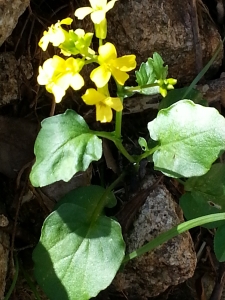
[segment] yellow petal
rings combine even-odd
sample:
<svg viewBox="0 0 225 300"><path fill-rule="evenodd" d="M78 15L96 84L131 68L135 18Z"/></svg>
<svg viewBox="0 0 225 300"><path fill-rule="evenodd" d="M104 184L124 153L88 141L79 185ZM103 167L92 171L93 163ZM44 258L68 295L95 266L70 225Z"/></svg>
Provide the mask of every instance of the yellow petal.
<svg viewBox="0 0 225 300"><path fill-rule="evenodd" d="M115 3L117 0L112 0L110 1L106 4L105 11L106 12L113 8Z"/></svg>
<svg viewBox="0 0 225 300"><path fill-rule="evenodd" d="M111 71L114 78L120 85L124 85L125 81L129 78L128 74L119 70L120 69L112 68L111 67Z"/></svg>
<svg viewBox="0 0 225 300"><path fill-rule="evenodd" d="M105 96L94 89L92 88L88 89L87 89L85 93L82 97L83 101L88 105L95 105L99 103L99 102L103 102L105 100Z"/></svg>
<svg viewBox="0 0 225 300"><path fill-rule="evenodd" d="M111 72L108 70L107 66L101 65L92 71L90 75L91 80L96 84L96 86L100 88L106 85L108 82L111 76Z"/></svg>
<svg viewBox="0 0 225 300"><path fill-rule="evenodd" d="M78 73L74 75L73 75L70 81L70 86L75 90L80 90L84 85L84 80L82 76Z"/></svg>
<svg viewBox="0 0 225 300"><path fill-rule="evenodd" d="M119 58L118 58L112 62L111 63L114 67L122 71L126 72L132 70L136 68L136 56L134 55L126 55Z"/></svg>
<svg viewBox="0 0 225 300"><path fill-rule="evenodd" d="M75 30L75 34L76 34L80 37L84 37L85 33L86 32L82 29L79 28Z"/></svg>
<svg viewBox="0 0 225 300"><path fill-rule="evenodd" d="M66 18L62 20L59 22L60 24L71 25L71 24L73 21L73 19L68 17L69 18Z"/></svg>
<svg viewBox="0 0 225 300"><path fill-rule="evenodd" d="M84 62L83 60L78 58L76 59L72 57L71 57L66 60L66 67L67 71L69 69L72 71L70 72L76 73L80 72L83 66L84 66Z"/></svg>
<svg viewBox="0 0 225 300"><path fill-rule="evenodd" d="M83 19L94 10L90 7L80 7L82 8L78 8L75 12L75 15L78 19L82 20Z"/></svg>
<svg viewBox="0 0 225 300"><path fill-rule="evenodd" d="M91 18L93 22L93 23L98 24L102 22L105 18L105 14L104 10L97 10L91 13Z"/></svg>
<svg viewBox="0 0 225 300"><path fill-rule="evenodd" d="M115 46L111 43L107 42L107 43L99 47L99 57L100 55L99 59L100 63L103 62L105 62L116 59L117 58L117 54Z"/></svg>
<svg viewBox="0 0 225 300"><path fill-rule="evenodd" d="M53 76L55 69L53 62L53 58L49 58L51 59L47 59L43 64L43 65L42 69L45 74L48 74L46 75L50 78ZM41 70L40 68L39 71Z"/></svg>
<svg viewBox="0 0 225 300"><path fill-rule="evenodd" d="M61 86L54 85L52 89L52 93L53 93L55 98L55 102L57 103L61 102L62 99L65 94L65 90L60 87Z"/></svg>
<svg viewBox="0 0 225 300"><path fill-rule="evenodd" d="M38 44L42 49L44 51L46 51L47 48L49 43L49 39L48 32L46 31L44 31L43 36L40 40Z"/></svg>
<svg viewBox="0 0 225 300"><path fill-rule="evenodd" d="M112 98L113 97L108 97L104 100L104 104L108 106L117 111L121 111L123 108L122 102L121 102L120 98L116 97Z"/></svg>
<svg viewBox="0 0 225 300"><path fill-rule="evenodd" d="M49 77L40 65L39 70L39 74L37 78L37 82L41 85L46 85L49 81Z"/></svg>
<svg viewBox="0 0 225 300"><path fill-rule="evenodd" d="M54 76L52 81L56 84L56 85L61 87L62 89L67 90L69 88L72 77L72 74L68 72L69 73L63 73L54 78Z"/></svg>
<svg viewBox="0 0 225 300"><path fill-rule="evenodd" d="M54 33L49 36L49 40L53 45L54 46L58 46L65 41L65 36L63 32L63 30L64 29L60 28L58 29L54 32Z"/></svg>
<svg viewBox="0 0 225 300"><path fill-rule="evenodd" d="M65 72L66 68L66 61L62 58L56 55L54 55L52 59L52 67L53 67L55 71L56 69L58 73L61 72Z"/></svg>
<svg viewBox="0 0 225 300"><path fill-rule="evenodd" d="M103 105L105 104L100 103L96 105L96 120L102 122L102 123L111 122L113 114L112 115L112 111L110 107Z"/></svg>

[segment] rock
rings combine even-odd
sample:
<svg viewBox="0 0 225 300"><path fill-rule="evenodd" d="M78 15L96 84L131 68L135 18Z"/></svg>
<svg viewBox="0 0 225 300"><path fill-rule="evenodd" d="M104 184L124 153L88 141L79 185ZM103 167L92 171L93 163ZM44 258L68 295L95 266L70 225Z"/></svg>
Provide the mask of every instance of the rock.
<svg viewBox="0 0 225 300"><path fill-rule="evenodd" d="M119 291L126 295L130 299L142 299L144 300L157 295L163 292L170 286L176 285L186 280L192 276L195 270L196 262L196 256L193 247L192 241L189 233L184 233L163 244L153 251L145 254L128 262L122 272L118 273L113 282L113 286ZM129 233L125 235L125 239L127 247L127 253L131 253L156 237L161 233L167 231L183 221L182 213L180 209L173 199L171 195L164 185L158 185L149 195L140 210L137 218L133 225L133 229ZM152 177L147 177L143 186L145 190L154 183L155 179Z"/></svg>
<svg viewBox="0 0 225 300"><path fill-rule="evenodd" d="M116 2L114 8L108 12L107 16L108 20L108 34L107 39L115 44L119 55L132 54L136 54L138 65L142 62L146 62L148 58L152 56L153 52L158 52L169 67L169 76L178 79L178 84L185 84L190 83L199 72L202 65L204 66L211 58L218 45L221 45L221 49L217 58L213 64L207 77L211 78L215 75L222 63L223 53L221 38L218 31L207 10L203 5L201 0L197 1L197 8L193 6L192 1L186 0L182 1L172 0L131 0L127 1L120 1Z"/></svg>
<svg viewBox="0 0 225 300"><path fill-rule="evenodd" d="M18 19L28 6L30 2L30 0L0 0L0 47L6 39L10 36L18 21Z"/></svg>
<svg viewBox="0 0 225 300"><path fill-rule="evenodd" d="M8 268L8 259L9 253L10 239L9 235L2 230L1 227L7 226L7 224L3 224L2 221L6 217L0 214L0 300L3 300L4 298L5 289L6 279Z"/></svg>
<svg viewBox="0 0 225 300"><path fill-rule="evenodd" d="M0 107L4 105L8 104L12 101L17 100L19 97L19 89L22 78L22 75L19 68L21 68L23 72L27 79L30 79L33 74L31 64L27 61L25 57L23 56L17 61L13 53L11 52L5 53L0 53Z"/></svg>

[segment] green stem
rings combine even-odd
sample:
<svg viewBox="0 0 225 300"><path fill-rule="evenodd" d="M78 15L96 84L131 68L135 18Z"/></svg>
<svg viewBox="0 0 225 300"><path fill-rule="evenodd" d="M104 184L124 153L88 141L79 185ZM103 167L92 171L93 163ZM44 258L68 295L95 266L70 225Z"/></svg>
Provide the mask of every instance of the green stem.
<svg viewBox="0 0 225 300"><path fill-rule="evenodd" d="M120 112L116 112L115 125L115 136L120 139L121 138L121 134L122 120L122 111L118 111ZM123 98L120 98L122 103L123 103Z"/></svg>
<svg viewBox="0 0 225 300"><path fill-rule="evenodd" d="M137 163L138 161L133 157L129 154L123 145L120 138L119 138L114 134L108 132L100 131L93 131L91 132L99 137L105 138L114 142L114 143L120 152L127 158L129 162L133 163Z"/></svg>
<svg viewBox="0 0 225 300"><path fill-rule="evenodd" d="M95 224L99 216L102 212L106 204L106 199L108 195L116 186L125 176L125 172L123 172L110 186L106 188L104 193L102 195L96 208L93 213L91 223L90 228L94 228L92 226L92 224Z"/></svg>
<svg viewBox="0 0 225 300"><path fill-rule="evenodd" d="M11 299L10 298L10 297L12 293L15 288L16 283L18 278L19 269L19 265L17 255L15 255L15 272L13 280L11 285L4 299L5 300Z"/></svg>
<svg viewBox="0 0 225 300"><path fill-rule="evenodd" d="M99 46L102 46L103 44L103 40L101 39L99 39Z"/></svg>
<svg viewBox="0 0 225 300"><path fill-rule="evenodd" d="M176 178L177 181L184 186L185 185L185 181L181 180L180 178Z"/></svg>
<svg viewBox="0 0 225 300"><path fill-rule="evenodd" d="M129 92L138 92L143 89L152 87L156 87L160 85L158 83L154 83L152 84L148 84L141 86L129 87L125 87L125 90Z"/></svg>
<svg viewBox="0 0 225 300"><path fill-rule="evenodd" d="M166 232L162 233L159 235L154 239L145 245L133 252L125 256L123 263L125 263L129 261L130 260L142 255L147 252L152 250L156 248L160 245L166 242L176 236L195 227L203 225L209 223L222 220L225 220L225 213L216 213L218 214L213 214L201 217L182 223L171 229Z"/></svg>
<svg viewBox="0 0 225 300"><path fill-rule="evenodd" d="M122 120L122 111L118 112L116 112L115 127L115 136L120 139L121 137ZM123 103L124 98L122 96L121 98L121 93L123 89L123 86L119 85L116 81L117 80L115 80L117 87L117 96L120 98L122 105Z"/></svg>
<svg viewBox="0 0 225 300"><path fill-rule="evenodd" d="M137 161L138 162L139 162L143 159L150 156L152 154L160 147L158 144L157 146L149 150L138 156Z"/></svg>

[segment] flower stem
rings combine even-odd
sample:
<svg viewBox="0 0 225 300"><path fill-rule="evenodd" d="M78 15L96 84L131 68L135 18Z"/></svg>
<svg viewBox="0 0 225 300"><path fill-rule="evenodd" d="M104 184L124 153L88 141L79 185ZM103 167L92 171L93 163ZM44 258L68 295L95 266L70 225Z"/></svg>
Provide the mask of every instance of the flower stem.
<svg viewBox="0 0 225 300"><path fill-rule="evenodd" d="M101 39L99 39L99 47L103 45L103 40Z"/></svg>
<svg viewBox="0 0 225 300"><path fill-rule="evenodd" d="M101 131L93 131L91 132L99 137L105 138L112 141L116 146L121 153L127 158L129 162L133 163L137 163L138 162L134 157L129 154L125 148L122 143L121 138L119 138L114 134L116 133L112 133Z"/></svg>
<svg viewBox="0 0 225 300"><path fill-rule="evenodd" d="M176 236L192 228L206 224L212 222L221 220L225 220L225 213L218 213L214 214L208 215L184 222L163 233L160 234L155 238L140 248L129 254L125 256L124 261L123 259L123 264L129 261L130 260L142 255L147 252L152 250L156 248L160 245L166 242Z"/></svg>
<svg viewBox="0 0 225 300"><path fill-rule="evenodd" d="M159 87L159 84L158 83L154 83L152 84L148 84L141 86L129 87L125 87L125 90L129 92L139 92L139 91L144 89L146 88L155 87Z"/></svg>
<svg viewBox="0 0 225 300"><path fill-rule="evenodd" d="M115 136L120 139L121 137L121 133L122 117L122 111L118 112L116 112L115 125ZM123 98L120 98L122 103L123 103Z"/></svg>
<svg viewBox="0 0 225 300"><path fill-rule="evenodd" d="M122 119L122 111L118 111L120 112L116 112L115 127L115 136L119 139L121 139L121 135ZM121 92L123 87L116 82L117 88L117 96L120 98L122 105L123 103L124 98L122 97L121 96Z"/></svg>

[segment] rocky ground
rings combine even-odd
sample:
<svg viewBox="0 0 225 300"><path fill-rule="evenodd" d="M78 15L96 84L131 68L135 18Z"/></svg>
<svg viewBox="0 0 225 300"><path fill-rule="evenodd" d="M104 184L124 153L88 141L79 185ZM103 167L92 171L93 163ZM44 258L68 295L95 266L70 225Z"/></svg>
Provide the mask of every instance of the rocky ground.
<svg viewBox="0 0 225 300"><path fill-rule="evenodd" d="M0 0L0 299L24 300L39 299L35 294L36 289L41 299L47 299L34 280L33 274L32 251L38 241L43 221L52 210L55 204L62 196L75 187L87 185L91 182L100 184L103 172L106 186L114 178L117 171L123 167L125 163L110 143L104 143L104 158L94 164L87 171L74 176L69 183L60 182L43 188L33 188L29 181L29 173L34 160L33 147L42 120L52 114L53 100L50 94L37 83L38 66L46 59L58 52L51 46L47 52L42 52L38 44L44 30L52 24L68 16L75 19L73 13L77 7L84 5L85 1L66 0L30 0ZM108 40L117 45L119 55L130 53L136 54L139 65L157 50L169 66L170 77L177 78L179 87L189 84L212 56L218 45L222 45L223 31L223 1L214 1L186 0L179 2L172 0L158 1L154 0L126 1L121 0L109 14L108 25ZM223 288L225 267L223 263L218 263L213 252L213 232L199 227L189 233L179 236L139 259L132 261L123 272L118 274L111 287L99 295L96 299L137 299L174 300L187 299L214 300L225 299L221 294ZM182 191L181 187L172 179L161 177L151 166L146 169L145 181L137 182L137 190L131 190L131 181L127 181L118 195L123 204L118 206L114 212L123 227L129 253L146 242L146 233L144 229L148 223L148 231L155 233L149 239L183 221L183 217L177 203ZM135 153L137 144L136 128L144 136L146 132L146 125L157 113L158 100L152 102L152 98L134 97L125 108L123 136L127 146ZM197 87L204 95L209 104L215 107L224 115L225 101L225 88L224 79L221 75L224 70L224 52L222 46L219 54L204 78ZM100 125L95 121L95 111L86 107L82 102L79 95L69 90L62 102L55 107L55 114L64 112L67 108L71 108L82 114L91 127L101 129ZM12 283L18 269L19 276L10 298L4 298ZM76 20L73 26L91 30L91 22L80 22ZM106 125L104 129L111 129L111 125ZM131 213L130 224L126 223ZM150 189L148 193L138 193ZM151 190L156 181L157 185ZM135 205L140 201L141 205Z"/></svg>

